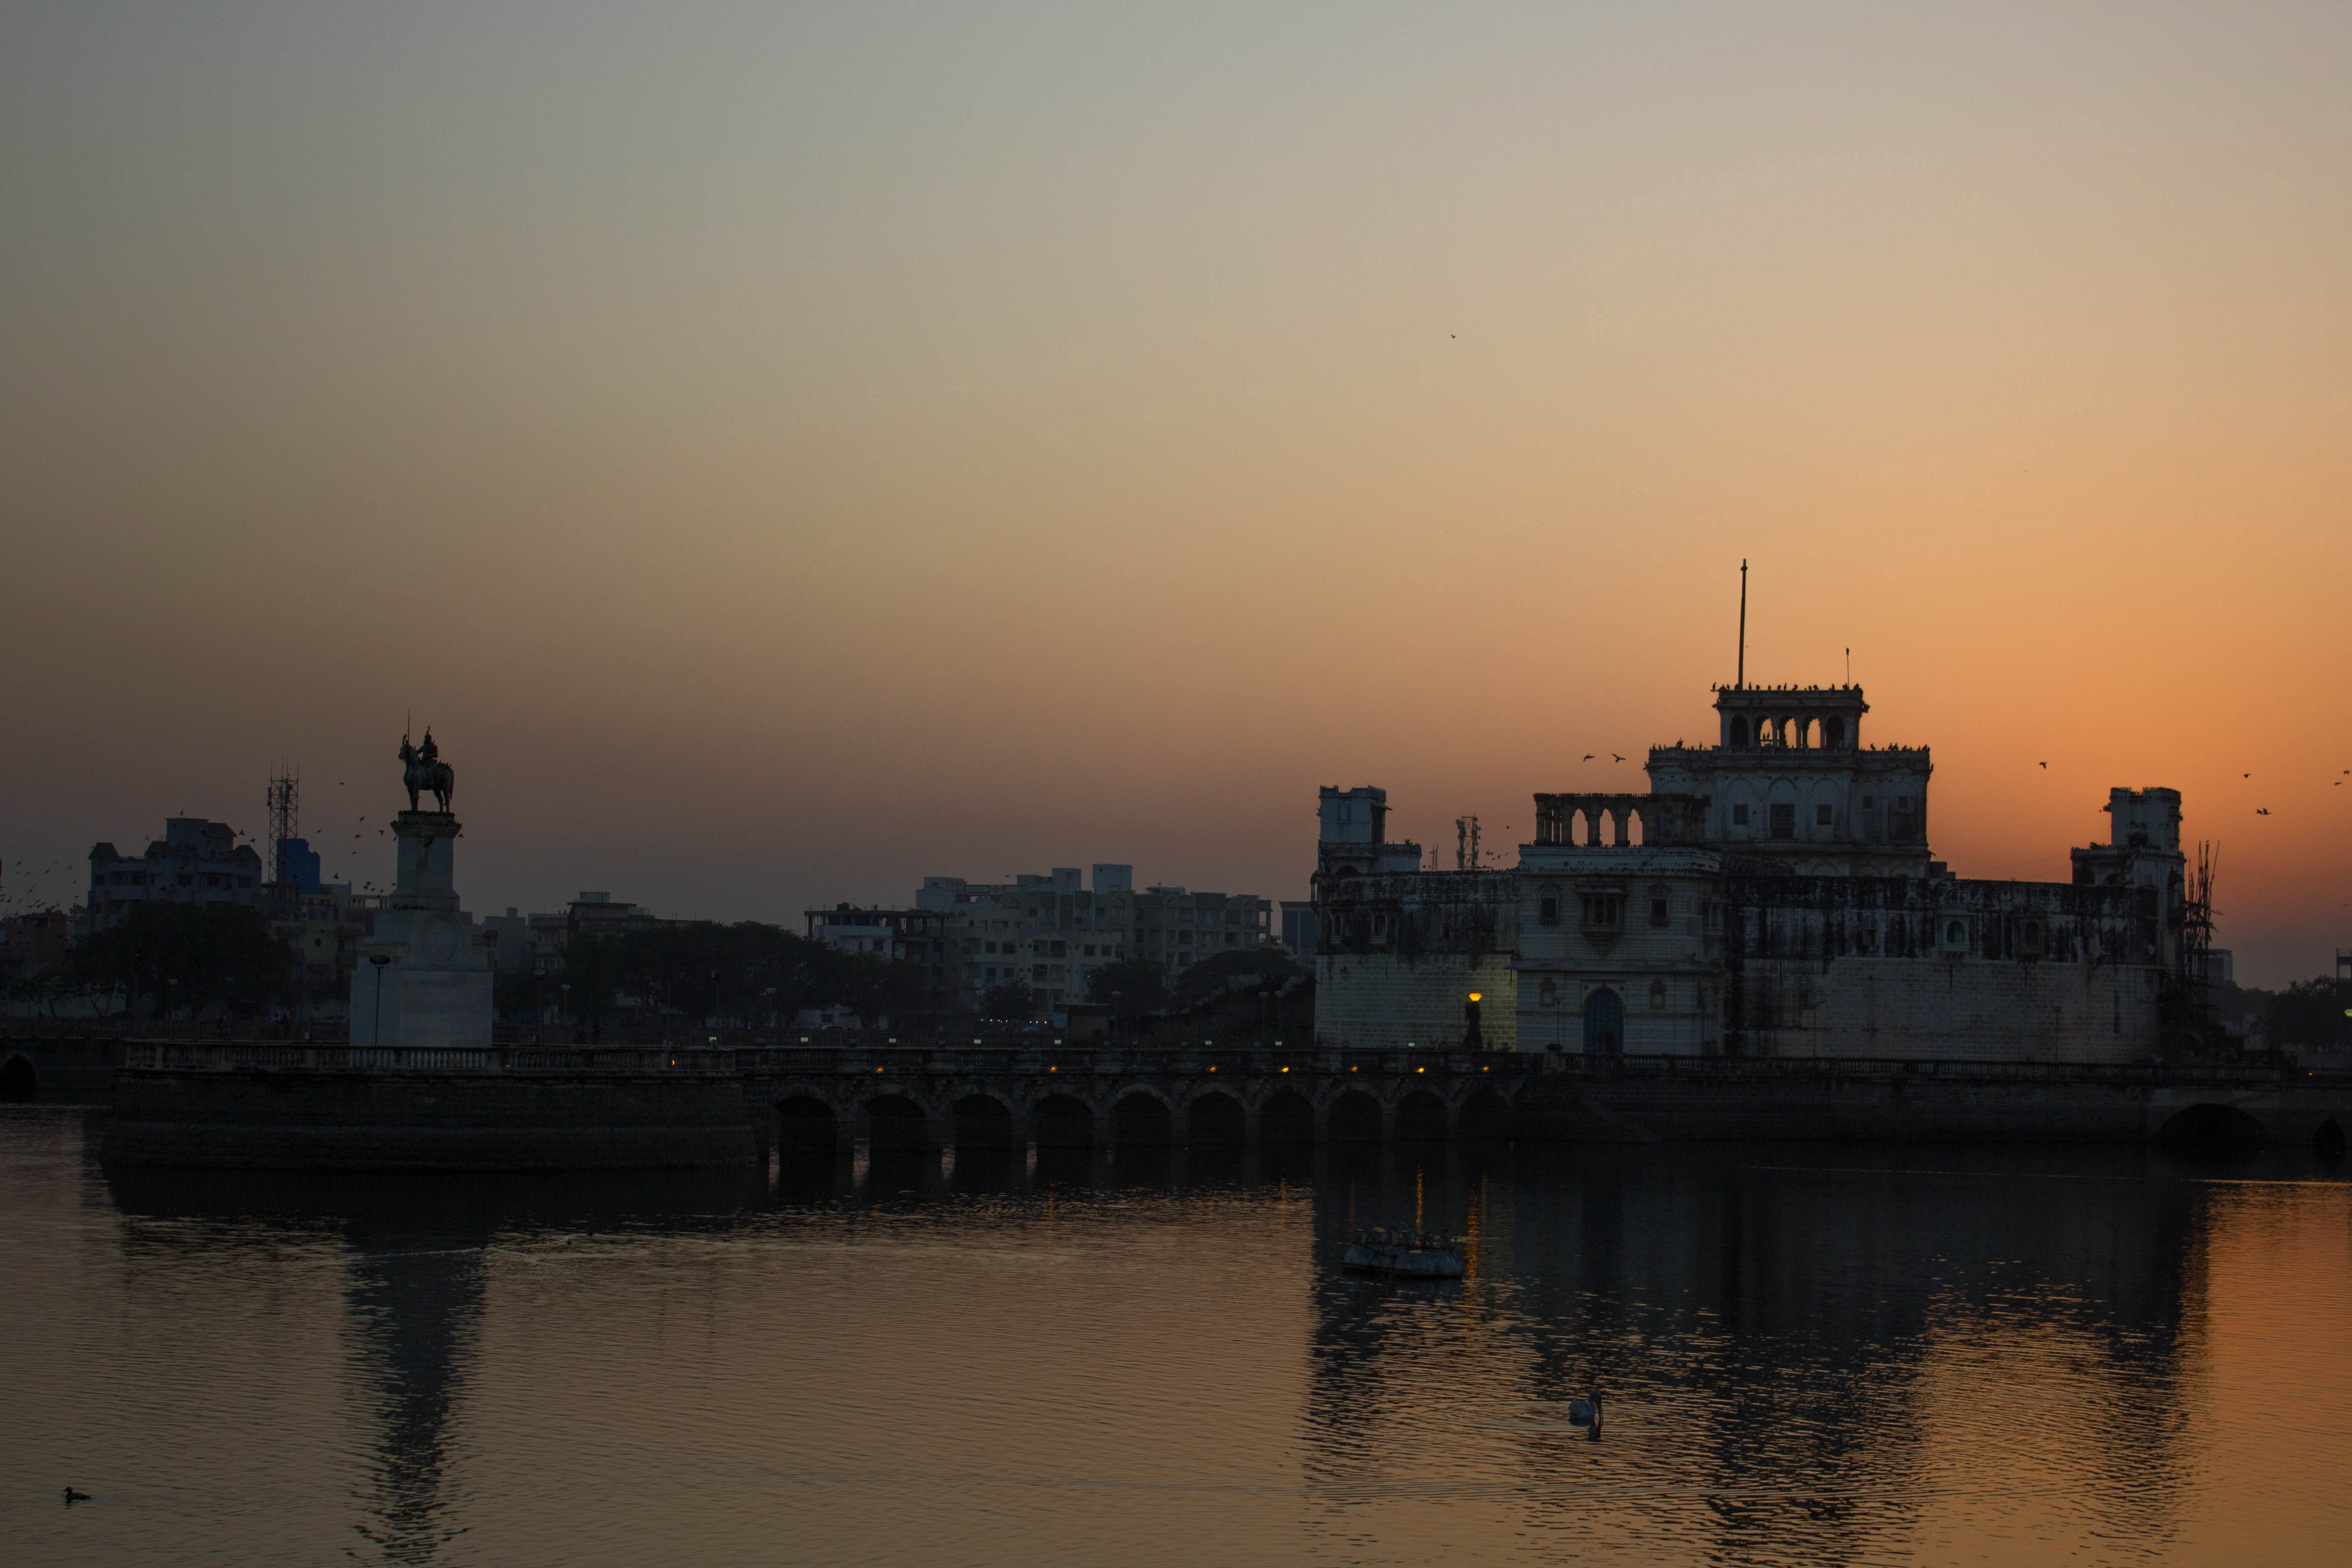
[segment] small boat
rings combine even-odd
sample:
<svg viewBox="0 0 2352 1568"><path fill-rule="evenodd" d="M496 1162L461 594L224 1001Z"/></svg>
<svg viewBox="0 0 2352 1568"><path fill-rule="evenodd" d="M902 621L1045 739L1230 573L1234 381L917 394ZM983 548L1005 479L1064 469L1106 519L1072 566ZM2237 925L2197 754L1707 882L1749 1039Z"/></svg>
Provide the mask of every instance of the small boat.
<svg viewBox="0 0 2352 1568"><path fill-rule="evenodd" d="M1465 1262L1456 1238L1421 1232L1358 1228L1343 1254L1343 1267L1349 1270L1411 1279L1459 1279L1465 1276Z"/></svg>

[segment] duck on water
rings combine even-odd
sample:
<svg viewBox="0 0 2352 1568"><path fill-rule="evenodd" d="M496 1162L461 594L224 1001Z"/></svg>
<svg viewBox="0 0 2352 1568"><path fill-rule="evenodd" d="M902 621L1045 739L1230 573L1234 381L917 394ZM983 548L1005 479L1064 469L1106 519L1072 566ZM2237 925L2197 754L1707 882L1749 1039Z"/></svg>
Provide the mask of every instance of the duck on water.
<svg viewBox="0 0 2352 1568"><path fill-rule="evenodd" d="M1461 1279L1465 1267L1458 1239L1431 1233L1359 1227L1343 1253L1343 1265L1348 1270L1415 1279Z"/></svg>

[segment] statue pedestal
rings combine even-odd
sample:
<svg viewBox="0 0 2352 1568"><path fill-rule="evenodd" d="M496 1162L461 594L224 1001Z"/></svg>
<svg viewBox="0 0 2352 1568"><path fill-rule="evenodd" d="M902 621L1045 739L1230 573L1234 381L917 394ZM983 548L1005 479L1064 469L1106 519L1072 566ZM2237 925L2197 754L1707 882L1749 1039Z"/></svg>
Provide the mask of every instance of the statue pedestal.
<svg viewBox="0 0 2352 1568"><path fill-rule="evenodd" d="M487 1047L492 1043L494 977L490 955L477 948L474 917L461 909L453 884L454 841L461 826L450 813L401 812L394 826L398 853L396 886L384 909L376 914L372 933L360 946L360 962L354 973L351 1010L352 1046Z"/></svg>

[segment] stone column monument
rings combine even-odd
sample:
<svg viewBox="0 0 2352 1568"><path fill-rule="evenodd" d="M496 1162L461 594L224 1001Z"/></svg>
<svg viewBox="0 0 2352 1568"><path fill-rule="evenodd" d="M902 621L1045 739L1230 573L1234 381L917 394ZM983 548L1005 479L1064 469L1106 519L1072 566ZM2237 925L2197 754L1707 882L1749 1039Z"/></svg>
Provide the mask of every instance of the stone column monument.
<svg viewBox="0 0 2352 1568"><path fill-rule="evenodd" d="M450 765L441 762L429 729L420 747L404 738L400 752L412 805L394 823L398 855L396 886L362 943L351 993L351 1041L354 1047L487 1047L492 1043L493 977L490 955L477 947L475 918L461 909L453 883L454 843L461 826L449 809L454 778ZM434 794L439 810L417 810L420 791Z"/></svg>

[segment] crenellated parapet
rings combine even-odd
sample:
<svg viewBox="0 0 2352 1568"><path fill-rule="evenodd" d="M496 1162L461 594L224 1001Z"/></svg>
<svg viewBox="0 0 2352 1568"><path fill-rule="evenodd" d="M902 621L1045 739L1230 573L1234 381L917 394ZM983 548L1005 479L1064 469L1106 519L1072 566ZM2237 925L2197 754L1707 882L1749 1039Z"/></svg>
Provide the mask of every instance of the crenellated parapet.
<svg viewBox="0 0 2352 1568"><path fill-rule="evenodd" d="M1632 847L1632 827L1638 821L1643 847L1702 845L1706 837L1706 801L1699 795L1680 794L1580 793L1536 795L1536 845L1555 846L1575 844L1574 829L1580 818L1584 825L1587 847Z"/></svg>

